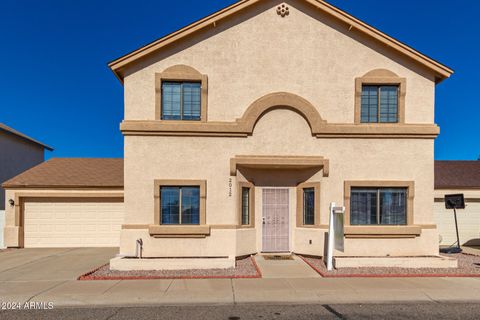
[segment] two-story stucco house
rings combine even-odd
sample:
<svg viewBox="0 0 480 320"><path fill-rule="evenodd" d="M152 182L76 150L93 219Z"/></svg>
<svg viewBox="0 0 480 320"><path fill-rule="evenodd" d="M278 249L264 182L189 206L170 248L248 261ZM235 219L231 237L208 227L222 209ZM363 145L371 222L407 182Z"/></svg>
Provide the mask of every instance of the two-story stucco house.
<svg viewBox="0 0 480 320"><path fill-rule="evenodd" d="M336 254L347 256L409 257L438 255L438 233L433 218L434 166L434 140L440 132L434 118L435 85L454 73L451 69L325 2L318 0L261 1L243 0L112 62L109 66L124 85L125 97L125 119L120 126L125 139L124 180L125 217L120 240L120 253L127 255L135 255L137 238L143 241L143 257L160 258L182 258L182 264L217 266L232 264L235 257L264 252L290 252L323 256L331 201L345 206L345 251ZM129 268L117 261L114 267ZM167 259L157 259L158 267Z"/></svg>

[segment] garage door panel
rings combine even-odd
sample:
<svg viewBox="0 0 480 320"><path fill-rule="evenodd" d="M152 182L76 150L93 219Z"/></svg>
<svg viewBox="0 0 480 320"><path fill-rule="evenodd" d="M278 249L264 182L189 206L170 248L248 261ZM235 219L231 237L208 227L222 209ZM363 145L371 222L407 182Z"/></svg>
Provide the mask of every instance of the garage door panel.
<svg viewBox="0 0 480 320"><path fill-rule="evenodd" d="M43 199L40 201L26 201L24 205L25 247L114 247L119 246L120 232L123 221L123 202L103 200L104 201L87 201L82 199L63 201L62 199L46 201Z"/></svg>
<svg viewBox="0 0 480 320"><path fill-rule="evenodd" d="M460 241L463 244L467 242L475 240L480 243L480 202L466 202L466 208L457 210L457 216ZM456 242L456 236L454 215L453 210L449 210L445 209L445 204L442 202L435 202L434 207L435 219L437 224L438 230L442 240L440 245L450 245Z"/></svg>

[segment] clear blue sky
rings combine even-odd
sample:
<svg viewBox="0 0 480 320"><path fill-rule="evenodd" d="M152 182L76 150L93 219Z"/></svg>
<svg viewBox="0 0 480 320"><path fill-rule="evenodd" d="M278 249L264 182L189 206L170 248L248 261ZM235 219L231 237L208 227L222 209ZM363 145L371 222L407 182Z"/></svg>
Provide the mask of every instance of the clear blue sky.
<svg viewBox="0 0 480 320"><path fill-rule="evenodd" d="M54 152L47 153L47 157L123 157L123 140L118 128L123 116L123 88L105 64L110 61L141 46L235 2L231 0L122 1L118 0L88 0L76 1L54 0L0 0L0 121L55 148ZM477 22L480 11L480 1L468 0L406 0L399 2L379 0L330 0L331 3L454 69L454 76L436 87L436 122L441 126L441 134L436 141L435 159L476 159L480 154L480 110L478 80L480 69L480 28Z"/></svg>

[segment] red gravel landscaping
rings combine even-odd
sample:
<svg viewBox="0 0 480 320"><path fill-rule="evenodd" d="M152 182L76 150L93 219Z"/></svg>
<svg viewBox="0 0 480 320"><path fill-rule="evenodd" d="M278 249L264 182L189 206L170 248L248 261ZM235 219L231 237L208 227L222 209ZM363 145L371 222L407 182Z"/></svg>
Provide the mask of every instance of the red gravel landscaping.
<svg viewBox="0 0 480 320"><path fill-rule="evenodd" d="M458 260L458 268L382 268L378 267L364 268L347 268L335 269L331 271L327 271L325 264L321 257L300 256L303 260L321 275L324 277L480 277L480 256L461 253L462 254L444 254L444 256L454 258Z"/></svg>
<svg viewBox="0 0 480 320"><path fill-rule="evenodd" d="M246 257L236 261L236 268L220 269L201 269L179 270L165 270L143 271L118 271L110 270L109 264L104 265L99 268L92 271L79 277L78 280L107 280L162 279L186 279L219 278L260 278L261 274L253 257Z"/></svg>

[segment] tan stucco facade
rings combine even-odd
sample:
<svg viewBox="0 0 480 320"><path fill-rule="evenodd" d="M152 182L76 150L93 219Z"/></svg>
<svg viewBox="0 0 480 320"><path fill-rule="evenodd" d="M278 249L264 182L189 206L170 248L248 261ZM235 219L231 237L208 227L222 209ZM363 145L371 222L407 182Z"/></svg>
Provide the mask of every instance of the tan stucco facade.
<svg viewBox="0 0 480 320"><path fill-rule="evenodd" d="M357 34L320 11L315 12L302 1L291 1L289 17L282 18L276 15L274 1L265 2L240 16L190 40L185 40L175 46L152 56L127 72L124 82L125 90L125 120L155 120L155 75L175 65L187 65L208 76L208 121L231 121L242 116L248 106L257 99L273 92L289 92L297 94L319 108L322 117L332 123L354 123L355 79L375 69L386 69L407 80L405 102L408 106L405 115L405 123L433 124L434 118L434 77L419 66L412 65L370 40Z"/></svg>
<svg viewBox="0 0 480 320"><path fill-rule="evenodd" d="M282 17L276 10L279 1L263 1L208 29L155 52L124 69L125 103L125 120L121 127L125 137L125 219L120 242L120 253L127 255L135 254L135 239L143 238L143 255L147 257L233 257L262 252L262 188L289 188L289 252L323 256L330 203L344 204L346 181L377 181L381 187L391 182L401 182L415 190L409 202L408 226L391 227L371 226L360 230L350 227L352 236L346 238L344 256L421 256L438 254L438 233L433 219L434 139L439 132L434 122L434 95L436 76L431 70L362 35L320 10L313 10L307 1L288 1L289 15ZM155 180L191 180L206 181L206 206L204 231L199 237L187 233L160 237L149 232L156 223ZM190 67L208 78L208 108L205 122L197 123L158 121L158 75L176 65ZM377 81L384 75L398 80L402 91L402 116L399 124L361 124L356 121L356 81L374 71ZM297 188L305 184L318 185L319 212L315 214L319 219L313 227L297 225L299 202ZM254 185L255 222L249 228L239 227L239 182L247 182ZM231 163L245 156L288 160L244 165Z"/></svg>

